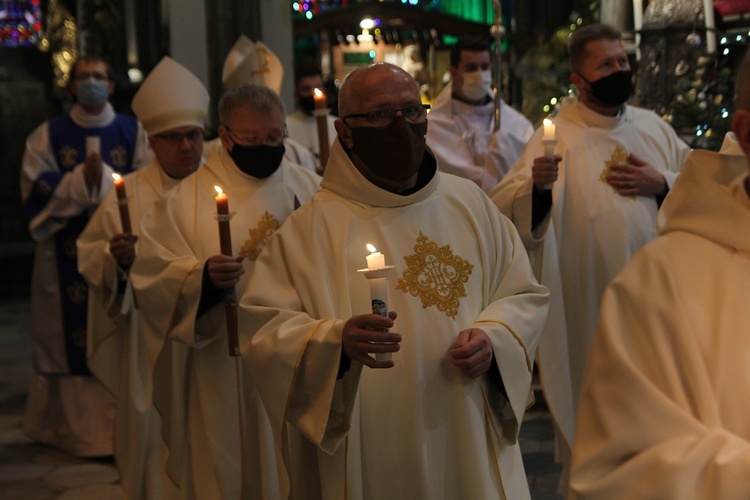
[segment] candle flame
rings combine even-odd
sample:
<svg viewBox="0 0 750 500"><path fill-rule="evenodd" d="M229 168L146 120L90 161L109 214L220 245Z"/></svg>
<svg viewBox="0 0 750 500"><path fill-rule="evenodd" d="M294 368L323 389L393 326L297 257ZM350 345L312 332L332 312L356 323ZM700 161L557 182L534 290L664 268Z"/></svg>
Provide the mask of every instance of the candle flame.
<svg viewBox="0 0 750 500"><path fill-rule="evenodd" d="M222 194L223 192L223 191L220 187L215 185L214 187L217 193L218 194Z"/></svg>
<svg viewBox="0 0 750 500"><path fill-rule="evenodd" d="M366 246L369 252L370 251L372 253L376 253L377 251L376 247L375 247L371 244L368 243Z"/></svg>
<svg viewBox="0 0 750 500"><path fill-rule="evenodd" d="M321 89L315 88L313 92L314 92L314 97L318 99L324 97L324 93L320 90Z"/></svg>
<svg viewBox="0 0 750 500"><path fill-rule="evenodd" d="M118 173L112 173L112 178L113 176L114 181L118 181L122 178L121 177Z"/></svg>
<svg viewBox="0 0 750 500"><path fill-rule="evenodd" d="M549 126L553 123L552 122L550 119L546 118L543 121L544 126Z"/></svg>

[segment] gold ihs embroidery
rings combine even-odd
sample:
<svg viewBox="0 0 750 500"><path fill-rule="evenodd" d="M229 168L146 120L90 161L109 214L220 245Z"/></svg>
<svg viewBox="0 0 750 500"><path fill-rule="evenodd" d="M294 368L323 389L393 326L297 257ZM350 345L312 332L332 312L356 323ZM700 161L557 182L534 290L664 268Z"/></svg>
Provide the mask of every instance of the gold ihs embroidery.
<svg viewBox="0 0 750 500"><path fill-rule="evenodd" d="M78 162L78 151L70 146L65 146L59 150L58 154L61 165L67 168L71 168L75 166Z"/></svg>
<svg viewBox="0 0 750 500"><path fill-rule="evenodd" d="M244 256L250 260L255 261L258 257L268 239L280 226L279 221L266 211L259 222L256 228L248 230L249 236L249 240L244 243L239 254Z"/></svg>
<svg viewBox="0 0 750 500"><path fill-rule="evenodd" d="M440 247L421 232L414 247L415 254L403 257L408 267L403 272L396 289L420 298L424 308L434 305L441 311L454 320L460 305L460 298L466 297L464 283L467 282L473 268L472 264L460 257L454 255L449 245Z"/></svg>

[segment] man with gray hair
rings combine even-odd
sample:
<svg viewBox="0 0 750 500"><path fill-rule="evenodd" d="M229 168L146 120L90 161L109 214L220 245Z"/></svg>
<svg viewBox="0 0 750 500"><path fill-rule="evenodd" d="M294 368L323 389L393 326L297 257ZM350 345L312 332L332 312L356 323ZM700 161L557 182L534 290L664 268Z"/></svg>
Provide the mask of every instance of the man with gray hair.
<svg viewBox="0 0 750 500"><path fill-rule="evenodd" d="M156 318L151 327L166 336L166 342L180 342L191 348L182 366L164 356L157 360L154 372L155 380L168 380L177 371L183 372L183 385L155 388L155 403L164 419L164 435L170 450L170 460L189 460L182 488L193 492L194 498L276 498L276 464L272 449L264 446L269 430L266 416L249 373L239 369L228 354L227 321L224 305L225 297L236 287L242 289L266 240L297 207L311 197L318 187L317 174L293 165L284 159L285 107L279 96L261 84L247 84L228 90L219 103L221 144L196 173L181 181L169 195L159 200L144 222L138 257L130 271L133 288L144 317ZM215 185L227 196L232 256L221 254ZM171 462L169 470L185 470L184 466ZM238 385L243 391L238 399Z"/></svg>
<svg viewBox="0 0 750 500"><path fill-rule="evenodd" d="M750 280L750 180L748 169L750 154L750 52L742 60L736 86L736 110L731 128L744 155L694 150L662 206L665 221L656 239L640 251L606 290L582 390L574 450L571 482L572 498L750 498L750 428L747 424L750 388L750 370L747 334L750 330L747 285Z"/></svg>

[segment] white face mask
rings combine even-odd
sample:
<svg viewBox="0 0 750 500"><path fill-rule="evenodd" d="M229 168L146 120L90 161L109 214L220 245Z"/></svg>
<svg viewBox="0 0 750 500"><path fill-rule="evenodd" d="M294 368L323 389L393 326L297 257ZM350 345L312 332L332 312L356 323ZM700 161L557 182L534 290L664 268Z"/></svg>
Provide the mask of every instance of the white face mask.
<svg viewBox="0 0 750 500"><path fill-rule="evenodd" d="M462 92L466 98L473 101L477 101L481 99L491 92L492 79L491 70L486 70L484 71L480 71L468 72L463 74L463 83L461 89Z"/></svg>

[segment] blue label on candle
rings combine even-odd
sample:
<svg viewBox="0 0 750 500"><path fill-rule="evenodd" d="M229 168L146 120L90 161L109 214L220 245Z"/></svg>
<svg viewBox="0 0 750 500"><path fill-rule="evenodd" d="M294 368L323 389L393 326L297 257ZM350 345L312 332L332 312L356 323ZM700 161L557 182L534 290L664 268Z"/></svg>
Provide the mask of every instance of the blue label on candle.
<svg viewBox="0 0 750 500"><path fill-rule="evenodd" d="M371 301L372 309L372 313L378 315L388 317L387 306L385 302L379 299L372 299ZM372 328L375 330L380 331L386 332L389 330L386 328Z"/></svg>

